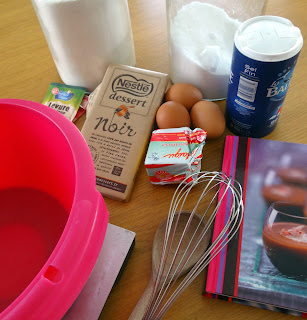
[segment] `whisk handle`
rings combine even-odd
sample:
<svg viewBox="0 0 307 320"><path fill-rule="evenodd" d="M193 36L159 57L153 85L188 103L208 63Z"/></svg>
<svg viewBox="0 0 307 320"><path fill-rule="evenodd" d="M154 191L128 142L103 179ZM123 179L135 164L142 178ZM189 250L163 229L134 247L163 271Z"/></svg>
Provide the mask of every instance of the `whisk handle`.
<svg viewBox="0 0 307 320"><path fill-rule="evenodd" d="M129 320L141 320L146 318L144 318L146 311L147 307L150 301L151 295L152 291L153 292L154 285L154 281L151 277L151 279L148 285L143 294L139 300L137 304L134 309L129 318Z"/></svg>

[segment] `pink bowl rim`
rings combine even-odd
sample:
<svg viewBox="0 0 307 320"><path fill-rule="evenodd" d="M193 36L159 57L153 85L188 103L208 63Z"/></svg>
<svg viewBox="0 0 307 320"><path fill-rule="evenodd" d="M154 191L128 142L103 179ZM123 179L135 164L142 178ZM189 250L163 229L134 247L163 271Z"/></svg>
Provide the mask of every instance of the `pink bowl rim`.
<svg viewBox="0 0 307 320"><path fill-rule="evenodd" d="M29 311L33 311L33 305L39 296L40 300L37 306L40 311L35 308L35 313L54 318L60 318L64 315L79 293L84 285L92 269L100 251L104 238L108 221L108 213L101 195L96 189L95 184L95 171L90 151L84 138L76 126L58 112L46 106L36 102L26 100L14 99L0 99L0 105L15 106L26 109L39 114L52 122L64 136L71 150L75 166L75 189L73 201L70 213L78 213L80 205L88 203L92 210L85 215L78 214L78 218L70 214L67 222L59 241L53 251L40 271L27 287L0 315L0 319L17 319L28 314L30 316ZM47 267L60 264L59 268L63 275L68 272L67 280L76 281L76 276L79 284L74 283L68 284L63 281L56 284L52 283L44 277ZM54 296L48 296L48 287L53 292L61 292L60 295L64 297L65 301L58 299L60 302L53 311L51 306L47 311L43 306L49 305ZM82 253L75 256L75 261L66 262L66 251L62 248L70 246L71 250L77 250ZM76 221L82 217L89 221L80 221L84 238L80 239L80 230L76 230ZM47 300L42 305L42 300L45 294ZM86 256L90 257L91 261L84 261ZM33 295L33 290L38 292ZM78 269L82 266L82 270ZM73 289L69 288L73 285Z"/></svg>

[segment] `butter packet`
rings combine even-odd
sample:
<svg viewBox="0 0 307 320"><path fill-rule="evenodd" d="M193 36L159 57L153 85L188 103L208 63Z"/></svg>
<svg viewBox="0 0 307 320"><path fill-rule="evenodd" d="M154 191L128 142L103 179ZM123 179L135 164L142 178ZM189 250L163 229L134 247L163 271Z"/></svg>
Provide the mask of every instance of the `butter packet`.
<svg viewBox="0 0 307 320"><path fill-rule="evenodd" d="M153 131L151 139L145 160L145 164L146 170L152 184L168 184L179 183L183 181L194 173L199 172L201 168L202 151L206 138L207 134L204 130L197 128L193 130L187 127L181 127L183 128L160 129ZM186 179L187 182L192 180Z"/></svg>
<svg viewBox="0 0 307 320"><path fill-rule="evenodd" d="M83 99L86 89L82 87L70 86L64 84L56 83L51 83L45 96L42 103L43 104L58 111L66 117L71 121L73 121Z"/></svg>

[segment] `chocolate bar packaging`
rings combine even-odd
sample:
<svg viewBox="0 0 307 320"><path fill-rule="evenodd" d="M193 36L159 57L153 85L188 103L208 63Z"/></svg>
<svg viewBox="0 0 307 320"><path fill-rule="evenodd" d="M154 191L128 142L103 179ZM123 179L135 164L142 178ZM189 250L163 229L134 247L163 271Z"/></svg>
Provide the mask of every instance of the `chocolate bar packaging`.
<svg viewBox="0 0 307 320"><path fill-rule="evenodd" d="M82 132L88 144L92 154L96 172L96 182L97 190L107 197L121 201L128 201L133 187L135 177L150 136L154 122L156 112L161 104L169 79L167 74L121 65L111 64L108 69L102 82L97 88L90 100L88 108L88 116L83 127Z"/></svg>

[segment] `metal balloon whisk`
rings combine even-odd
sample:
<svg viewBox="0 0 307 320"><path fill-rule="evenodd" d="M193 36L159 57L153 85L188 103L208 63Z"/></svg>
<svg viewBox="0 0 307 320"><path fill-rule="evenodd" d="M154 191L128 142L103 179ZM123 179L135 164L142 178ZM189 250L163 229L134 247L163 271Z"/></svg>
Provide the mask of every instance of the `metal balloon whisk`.
<svg viewBox="0 0 307 320"><path fill-rule="evenodd" d="M141 318L146 320L161 319L178 297L189 285L219 253L234 236L239 229L243 216L243 208L242 189L240 184L223 172L200 172L192 175L193 178L191 182L183 181L177 188L172 199L166 223L164 239L159 267L154 280L154 284L145 313ZM230 203L227 220L223 228L211 244L200 255L197 261L187 274L181 278L178 286L177 280L184 268L204 239L211 231L212 226L224 200ZM192 210L189 211L189 215L184 226L180 231L179 241L174 241L174 237L179 220L185 209L185 205L191 206L192 198L189 194L196 186L200 193ZM193 217L199 213L200 219L196 227L192 222ZM187 245L187 234L191 235L192 224L193 228L192 235L188 240ZM201 208L202 199L206 204L205 208Z"/></svg>

